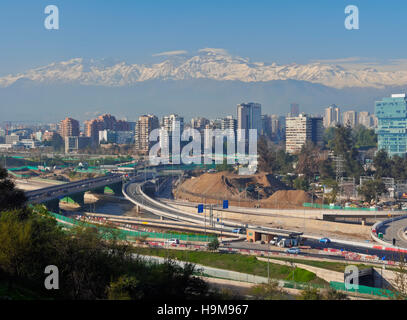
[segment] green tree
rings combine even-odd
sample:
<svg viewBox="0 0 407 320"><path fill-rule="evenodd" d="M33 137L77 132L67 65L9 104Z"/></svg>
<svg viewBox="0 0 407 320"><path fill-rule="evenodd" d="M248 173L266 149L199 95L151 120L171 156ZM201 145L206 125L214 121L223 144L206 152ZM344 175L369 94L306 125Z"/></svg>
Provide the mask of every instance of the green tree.
<svg viewBox="0 0 407 320"><path fill-rule="evenodd" d="M387 192L385 185L382 180L378 179L379 180L373 180L362 183L364 184L359 188L359 192L364 196L366 202L371 202L371 200L376 200L376 198L383 194Z"/></svg>
<svg viewBox="0 0 407 320"><path fill-rule="evenodd" d="M310 185L307 178L303 177L298 177L294 180L293 184L294 188L298 190L302 190L307 191L309 190Z"/></svg>
<svg viewBox="0 0 407 320"><path fill-rule="evenodd" d="M403 158L397 155L395 155L391 160L391 175L389 176L400 180L406 180L407 178L407 163L406 158Z"/></svg>
<svg viewBox="0 0 407 320"><path fill-rule="evenodd" d="M312 179L312 182L316 173L317 174L319 170L320 154L320 149L311 142L305 144L302 148L300 153L298 156L298 160L296 168L297 173L303 174L308 180Z"/></svg>
<svg viewBox="0 0 407 320"><path fill-rule="evenodd" d="M7 170L1 167L0 168L0 212L4 210L10 210L24 207L27 200L23 191L16 189L15 184L11 179L8 174Z"/></svg>
<svg viewBox="0 0 407 320"><path fill-rule="evenodd" d="M220 245L218 240L216 236L212 241L208 243L208 249L212 251L216 251L219 247L219 245Z"/></svg>
<svg viewBox="0 0 407 320"><path fill-rule="evenodd" d="M135 276L124 275L126 276L121 276L118 280L111 283L108 289L108 296L109 300L130 300L132 299L137 300L142 298L142 293L139 286L140 283Z"/></svg>
<svg viewBox="0 0 407 320"><path fill-rule="evenodd" d="M374 130L375 129L369 129L362 125L357 125L353 130L353 134L356 148L364 148L368 147L372 148L377 147L377 135Z"/></svg>
<svg viewBox="0 0 407 320"><path fill-rule="evenodd" d="M335 156L343 157L342 158L344 161L344 167L345 175L349 177L355 177L358 181L363 171L363 169L359 161L359 154L357 149L352 135L352 131L351 127L347 126L337 125L335 128L335 133L334 138L330 141L328 145L330 149L334 152Z"/></svg>
<svg viewBox="0 0 407 320"><path fill-rule="evenodd" d="M376 170L375 173L375 179L379 179L383 177L391 177L392 175L392 167L393 163L392 159L390 159L386 150L382 149L376 153L376 155L373 160L373 164Z"/></svg>
<svg viewBox="0 0 407 320"><path fill-rule="evenodd" d="M329 159L324 160L319 163L319 171L321 179L327 179L331 180L336 178L336 174L334 164L332 158L327 158Z"/></svg>

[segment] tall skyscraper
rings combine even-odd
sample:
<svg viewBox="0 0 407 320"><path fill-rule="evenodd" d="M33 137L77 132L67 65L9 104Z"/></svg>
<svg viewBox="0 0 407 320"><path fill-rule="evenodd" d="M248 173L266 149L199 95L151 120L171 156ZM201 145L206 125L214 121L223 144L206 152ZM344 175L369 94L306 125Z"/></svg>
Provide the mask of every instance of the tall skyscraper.
<svg viewBox="0 0 407 320"><path fill-rule="evenodd" d="M286 117L286 152L292 154L300 152L302 147L309 141L314 143L317 145L321 145L322 141L323 129L323 117L312 117L305 114L301 114L297 117Z"/></svg>
<svg viewBox="0 0 407 320"><path fill-rule="evenodd" d="M406 94L392 94L392 97L386 97L379 101L375 101L375 114L378 120L378 128L375 130L378 135L378 149L385 149L390 156L398 155L403 157L407 151L407 101Z"/></svg>
<svg viewBox="0 0 407 320"><path fill-rule="evenodd" d="M261 111L261 104L257 103L242 103L237 106L237 129L245 130L245 140L248 140L249 136L249 129L256 129L259 136L262 130ZM240 140L240 137L237 138Z"/></svg>
<svg viewBox="0 0 407 320"><path fill-rule="evenodd" d="M271 139L273 130L272 128L273 124L273 119L271 115L263 115L261 116L262 122L262 130L261 134Z"/></svg>
<svg viewBox="0 0 407 320"><path fill-rule="evenodd" d="M299 109L299 104L295 103L292 103L290 106L290 115L291 117L295 117L299 115L300 110Z"/></svg>
<svg viewBox="0 0 407 320"><path fill-rule="evenodd" d="M340 123L341 116L340 113L340 108L333 104L334 105L328 106L330 107L325 108L325 115L323 121L324 127L328 128L329 127L334 126Z"/></svg>
<svg viewBox="0 0 407 320"><path fill-rule="evenodd" d="M79 136L80 134L80 130L79 123L78 121L71 118L66 118L60 122L59 129L59 133L63 138L71 136Z"/></svg>
<svg viewBox="0 0 407 320"><path fill-rule="evenodd" d="M343 120L343 125L352 127L353 129L358 123L358 114L356 111L352 110L344 112L343 112L342 116Z"/></svg>
<svg viewBox="0 0 407 320"><path fill-rule="evenodd" d="M135 145L137 151L143 154L148 154L149 151L153 143L149 141L149 137L151 132L155 129L159 128L159 122L158 118L154 115L144 115L139 117L136 128L136 132Z"/></svg>

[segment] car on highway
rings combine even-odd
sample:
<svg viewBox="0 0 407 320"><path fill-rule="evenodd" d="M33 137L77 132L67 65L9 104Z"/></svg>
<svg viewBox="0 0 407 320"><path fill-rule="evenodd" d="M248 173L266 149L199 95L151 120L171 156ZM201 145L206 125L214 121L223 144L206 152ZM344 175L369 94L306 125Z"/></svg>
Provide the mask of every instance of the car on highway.
<svg viewBox="0 0 407 320"><path fill-rule="evenodd" d="M232 230L233 233L244 234L246 233L246 229L244 228L237 228Z"/></svg>
<svg viewBox="0 0 407 320"><path fill-rule="evenodd" d="M168 239L170 240L166 240L165 243L166 244L172 245L173 244L179 244L179 240L177 239Z"/></svg>
<svg viewBox="0 0 407 320"><path fill-rule="evenodd" d="M301 252L302 251L298 248L290 248L285 251L286 253L295 254L300 254Z"/></svg>
<svg viewBox="0 0 407 320"><path fill-rule="evenodd" d="M331 241L329 238L325 237L323 238L322 238L318 241L321 243L325 244L329 244Z"/></svg>

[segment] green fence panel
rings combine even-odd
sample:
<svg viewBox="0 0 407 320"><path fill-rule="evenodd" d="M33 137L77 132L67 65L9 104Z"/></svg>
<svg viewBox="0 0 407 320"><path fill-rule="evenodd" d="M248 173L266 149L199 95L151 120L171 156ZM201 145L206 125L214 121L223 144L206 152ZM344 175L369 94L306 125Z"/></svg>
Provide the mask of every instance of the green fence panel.
<svg viewBox="0 0 407 320"><path fill-rule="evenodd" d="M120 239L133 238L139 238L143 237L161 239L177 239L185 241L210 242L215 238L214 236L192 235L188 235L169 233L148 232L140 231L132 231L128 230L116 229L118 235ZM63 221L69 224L78 225L85 225L98 228L102 231L107 231L112 229L101 226L97 226L93 224L80 221L60 215L55 213L50 214L57 219Z"/></svg>
<svg viewBox="0 0 407 320"><path fill-rule="evenodd" d="M348 289L345 287L345 283L330 281L330 286L336 290L352 292L357 292L357 293L373 295L384 297L391 297L395 294L392 291L385 289L370 287L361 285L360 284L358 289Z"/></svg>

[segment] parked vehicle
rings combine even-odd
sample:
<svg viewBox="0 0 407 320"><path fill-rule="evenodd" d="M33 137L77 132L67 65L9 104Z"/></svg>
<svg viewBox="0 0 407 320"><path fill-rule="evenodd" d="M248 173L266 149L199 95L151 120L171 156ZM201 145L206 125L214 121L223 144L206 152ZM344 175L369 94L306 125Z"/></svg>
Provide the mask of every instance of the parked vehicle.
<svg viewBox="0 0 407 320"><path fill-rule="evenodd" d="M331 241L329 238L325 237L323 238L322 238L318 241L321 243L325 244L329 244Z"/></svg>
<svg viewBox="0 0 407 320"><path fill-rule="evenodd" d="M295 254L300 254L301 252L302 251L298 248L290 248L286 250L286 253Z"/></svg>

